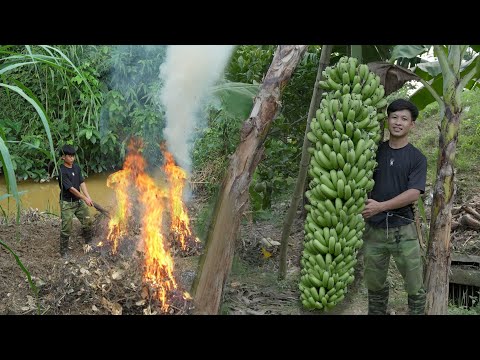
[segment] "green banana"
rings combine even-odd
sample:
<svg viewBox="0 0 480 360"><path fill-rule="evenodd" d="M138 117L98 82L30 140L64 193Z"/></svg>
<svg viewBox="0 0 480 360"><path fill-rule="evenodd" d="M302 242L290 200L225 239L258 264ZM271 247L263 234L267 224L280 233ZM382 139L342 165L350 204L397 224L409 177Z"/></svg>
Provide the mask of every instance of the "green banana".
<svg viewBox="0 0 480 360"><path fill-rule="evenodd" d="M311 178L305 193L308 203L304 206L307 212L304 229L304 248L301 261L300 300L307 309L329 309L342 300L349 284L353 281L353 267L356 262L357 251L362 245L362 237L365 225L361 212L365 206L366 194L374 187L373 172L377 164L375 157L378 143L382 137L380 133L380 122L385 120L385 88L380 83L380 77L369 70L367 64L358 64L358 60L344 55L336 64L326 68L318 85L326 89L326 95L320 102L320 106L310 124L307 139L313 144L306 149L311 155L308 174Z"/></svg>

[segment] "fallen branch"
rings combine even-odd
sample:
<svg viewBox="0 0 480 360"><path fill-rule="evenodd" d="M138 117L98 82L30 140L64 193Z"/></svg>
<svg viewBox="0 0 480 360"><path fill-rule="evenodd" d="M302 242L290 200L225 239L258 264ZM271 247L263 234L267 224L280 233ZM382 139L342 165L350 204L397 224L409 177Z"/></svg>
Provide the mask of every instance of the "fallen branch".
<svg viewBox="0 0 480 360"><path fill-rule="evenodd" d="M471 215L465 215L460 218L460 223L465 226L471 228L475 230L480 230L480 221L478 221L470 216Z"/></svg>
<svg viewBox="0 0 480 360"><path fill-rule="evenodd" d="M478 220L480 220L480 214L474 209L468 206L462 206L463 210L468 213L475 217Z"/></svg>
<svg viewBox="0 0 480 360"><path fill-rule="evenodd" d="M452 220L451 229L452 231L456 229L460 226L460 223L456 221Z"/></svg>

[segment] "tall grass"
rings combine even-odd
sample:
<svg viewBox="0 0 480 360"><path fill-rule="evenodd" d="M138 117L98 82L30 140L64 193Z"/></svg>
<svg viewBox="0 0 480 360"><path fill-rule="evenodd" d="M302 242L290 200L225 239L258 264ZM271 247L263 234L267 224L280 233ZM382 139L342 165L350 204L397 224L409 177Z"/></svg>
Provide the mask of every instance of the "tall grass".
<svg viewBox="0 0 480 360"><path fill-rule="evenodd" d="M0 87L6 91L8 96L15 94L20 96L31 105L39 116L48 139L49 151L46 152L58 172L55 152L50 128L50 121L44 107L33 92L20 81L9 75L15 73L15 70L21 67L34 67L40 80L40 75L38 71L37 65L44 64L51 68L52 77L56 74L62 77L67 78L75 76L76 82L85 86L91 95L89 99L90 103L90 107L85 111L84 118L90 125L92 118L97 116L101 105L99 100L91 88L88 81L83 74L65 54L64 52L55 47L47 45L41 45L37 47L37 52L34 52L30 46L26 45L24 54L17 46L5 45L0 47L0 76L2 80ZM17 211L16 218L18 223L20 215L20 203L16 183L16 178L9 151L8 150L6 136L0 128L0 161L5 176L7 187L7 193L11 194L17 203ZM75 82L68 82L71 86L75 86ZM99 122L94 122L96 126Z"/></svg>
<svg viewBox="0 0 480 360"><path fill-rule="evenodd" d="M47 113L42 105L33 92L20 81L9 75L17 69L21 67L30 67L34 66L37 73L38 78L40 78L36 64L47 64L52 70L52 74L57 73L63 76L74 74L78 84L83 83L90 92L90 107L86 109L85 117L90 125L91 116L96 116L100 107L99 100L95 95L91 89L88 81L79 70L65 54L57 48L46 45L39 46L39 50L44 53L34 53L29 45L25 46L26 54L22 53L17 47L9 45L0 46L0 78L3 80L0 83L0 89L4 89L8 96L14 95L18 95L28 102L35 110L39 116L48 139L49 149L48 155L58 171L52 136L50 129L50 124ZM0 162L5 177L7 194L1 196L4 198L12 196L16 202L16 222L19 223L21 207L20 196L17 186L15 173L7 143L5 134L0 127ZM31 279L30 274L24 266L17 255L1 240L0 245L9 251L14 257L20 267L25 273L31 288L38 301L38 293L36 288ZM2 208L1 210L6 217L5 212Z"/></svg>

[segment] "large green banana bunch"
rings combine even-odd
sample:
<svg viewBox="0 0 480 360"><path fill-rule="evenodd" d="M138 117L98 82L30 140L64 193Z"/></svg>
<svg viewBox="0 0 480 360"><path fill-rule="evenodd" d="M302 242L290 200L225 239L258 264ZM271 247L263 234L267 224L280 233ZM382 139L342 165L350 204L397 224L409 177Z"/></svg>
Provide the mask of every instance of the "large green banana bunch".
<svg viewBox="0 0 480 360"><path fill-rule="evenodd" d="M363 244L362 236L365 223L361 213L364 208L368 193L373 187L373 170L377 164L375 159L378 143L381 138L379 121L385 118L384 108L386 104L384 87L380 83L380 78L368 69L367 65L358 63L356 58L342 57L334 67L327 67L323 73L323 79L319 85L326 89L326 95L311 122L311 130L307 135L313 146L308 149L312 155L309 170L311 180L306 194L309 204L305 205L308 212L305 225L305 236L300 285L302 304L309 309L328 309L333 307L344 298L348 285L354 281L354 267L358 250Z"/></svg>

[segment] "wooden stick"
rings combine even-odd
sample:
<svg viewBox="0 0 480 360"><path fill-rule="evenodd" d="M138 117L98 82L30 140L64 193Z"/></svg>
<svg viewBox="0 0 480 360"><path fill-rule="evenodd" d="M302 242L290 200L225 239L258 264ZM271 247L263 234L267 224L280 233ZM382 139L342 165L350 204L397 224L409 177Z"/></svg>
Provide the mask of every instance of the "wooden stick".
<svg viewBox="0 0 480 360"><path fill-rule="evenodd" d="M93 204L94 208L106 216L110 218L111 216L109 212L104 208L95 202L93 202Z"/></svg>

